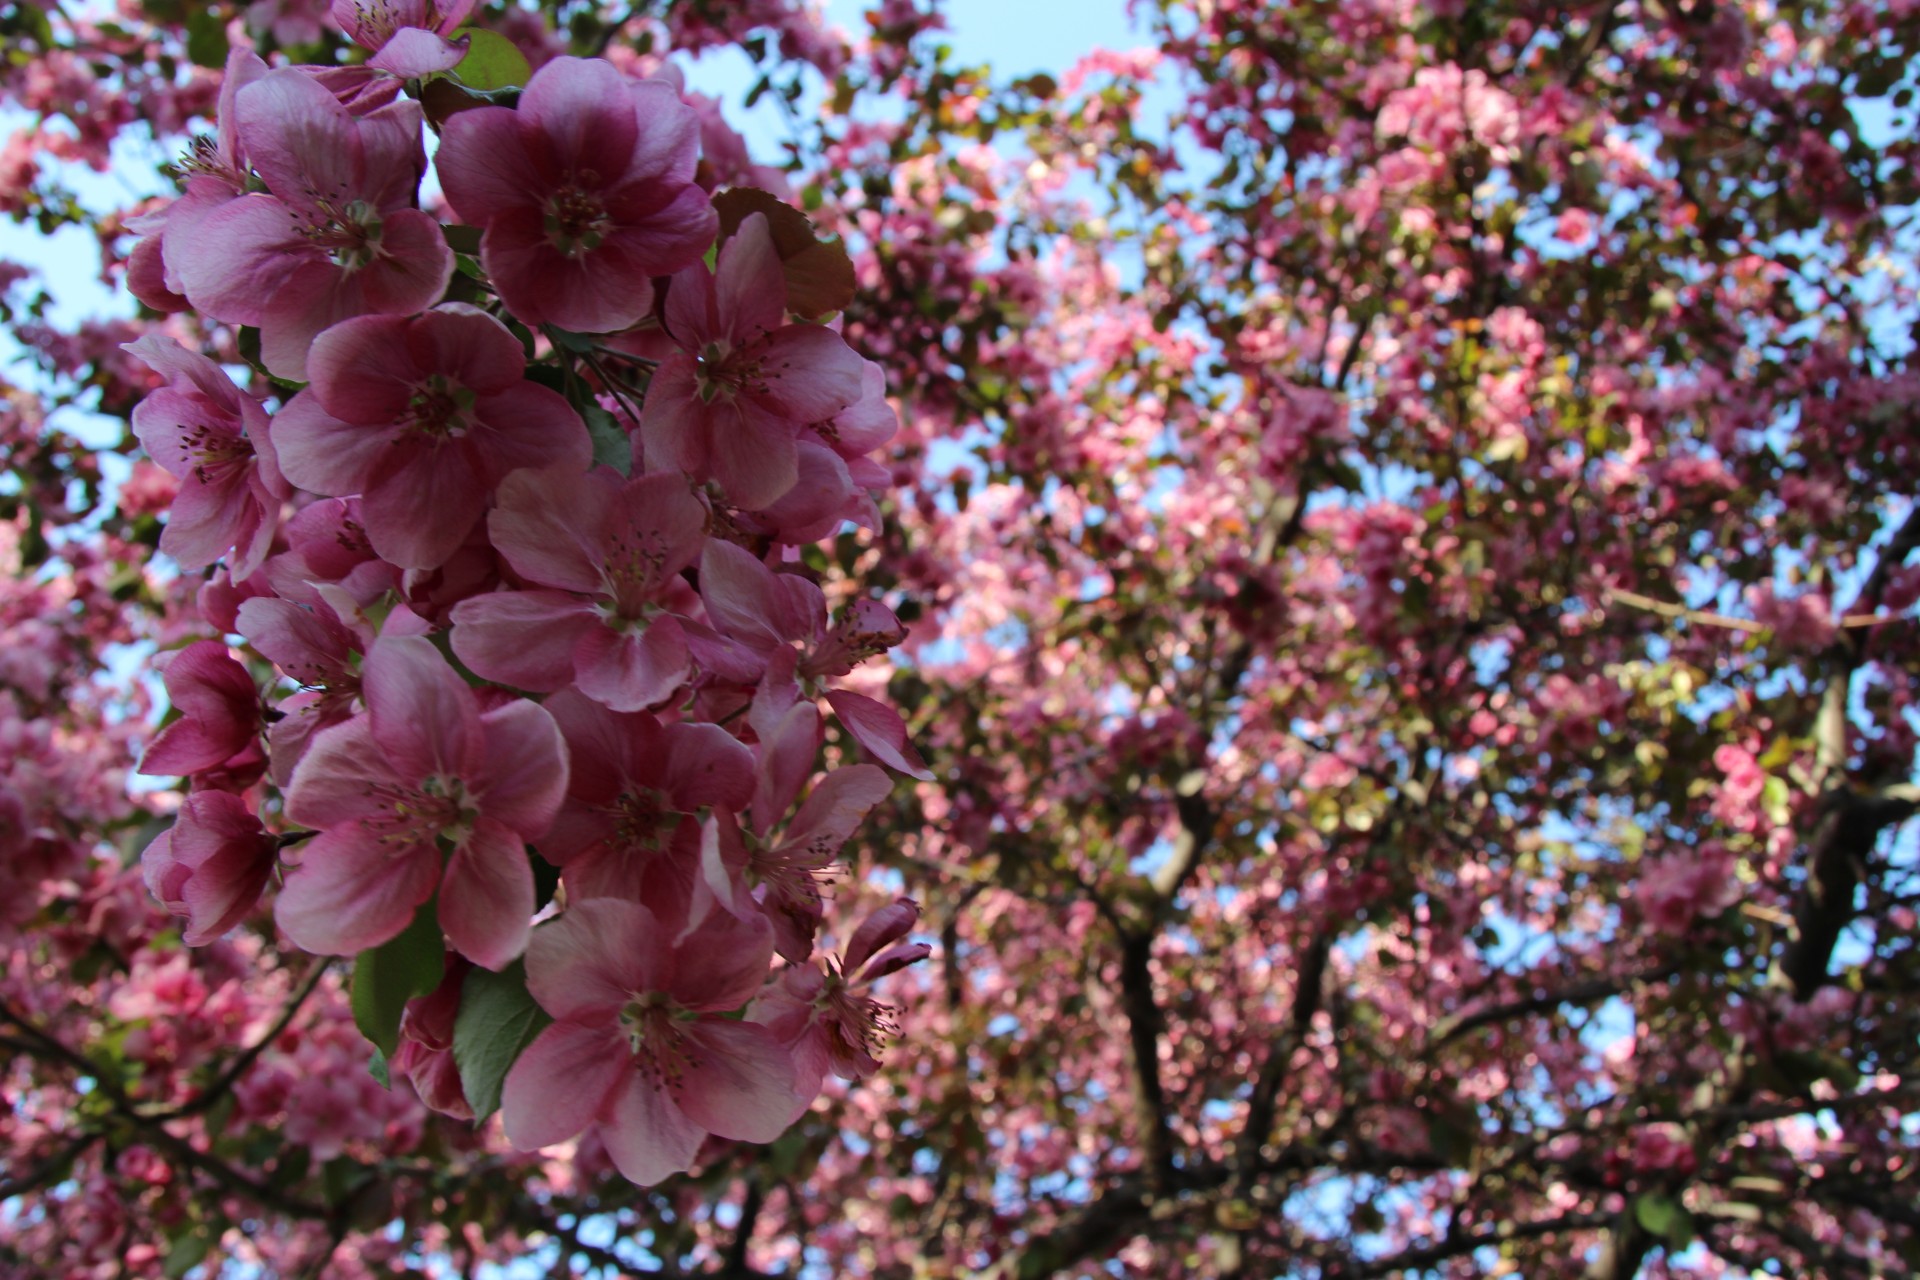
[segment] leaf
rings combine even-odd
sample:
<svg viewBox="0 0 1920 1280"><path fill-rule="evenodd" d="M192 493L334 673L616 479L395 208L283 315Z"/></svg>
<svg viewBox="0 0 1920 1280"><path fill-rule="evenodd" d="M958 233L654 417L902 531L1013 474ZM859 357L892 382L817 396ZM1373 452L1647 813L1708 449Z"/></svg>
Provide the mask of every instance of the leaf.
<svg viewBox="0 0 1920 1280"><path fill-rule="evenodd" d="M361 953L356 960L351 984L351 1005L357 1028L388 1058L397 1050L399 1024L408 1000L433 992L443 978L445 952L434 899L422 906L406 929L386 943Z"/></svg>
<svg viewBox="0 0 1920 1280"><path fill-rule="evenodd" d="M586 406L581 410L592 440L594 465L609 465L624 476L631 475L632 466L632 445L630 436L609 411L597 404Z"/></svg>
<svg viewBox="0 0 1920 1280"><path fill-rule="evenodd" d="M498 1109L503 1081L514 1060L553 1019L535 1002L526 987L524 961L517 961L499 973L477 968L470 971L463 986L460 1009L456 1018L452 1052L466 1098L478 1122Z"/></svg>
<svg viewBox="0 0 1920 1280"><path fill-rule="evenodd" d="M1635 1219L1644 1230L1666 1242L1673 1249L1683 1249L1693 1241L1694 1233L1691 1214L1678 1202L1664 1193L1648 1192L1636 1197L1633 1206Z"/></svg>
<svg viewBox="0 0 1920 1280"><path fill-rule="evenodd" d="M713 206L720 219L722 241L731 236L751 213L761 213L766 217L776 252L782 263L787 289L787 308L797 316L818 317L845 309L855 295L855 279L852 261L840 241L821 241L805 215L767 192L752 188L733 188L714 197Z"/></svg>
<svg viewBox="0 0 1920 1280"><path fill-rule="evenodd" d="M368 1063L368 1074L385 1090L391 1090L390 1066L386 1055L376 1046L373 1050Z"/></svg>
<svg viewBox="0 0 1920 1280"><path fill-rule="evenodd" d="M454 33L453 41L463 38L469 41L467 56L453 69L453 73L467 88L488 91L525 85L532 74L530 64L517 47L505 37L490 30L469 27Z"/></svg>
<svg viewBox="0 0 1920 1280"><path fill-rule="evenodd" d="M211 1249L211 1240L206 1232L196 1229L191 1234L183 1236L174 1241L166 1256L163 1266L163 1275L169 1280L177 1280L205 1260Z"/></svg>
<svg viewBox="0 0 1920 1280"><path fill-rule="evenodd" d="M225 64L229 49L224 11L210 8L200 8L190 14L187 20L187 54L192 62L202 67L219 68Z"/></svg>

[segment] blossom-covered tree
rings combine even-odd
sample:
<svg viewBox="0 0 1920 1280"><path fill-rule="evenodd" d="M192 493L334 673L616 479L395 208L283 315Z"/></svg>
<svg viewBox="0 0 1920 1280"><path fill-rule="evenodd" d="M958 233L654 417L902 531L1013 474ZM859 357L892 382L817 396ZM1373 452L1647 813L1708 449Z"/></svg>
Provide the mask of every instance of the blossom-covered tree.
<svg viewBox="0 0 1920 1280"><path fill-rule="evenodd" d="M1853 1L1400 4L1139 0L1139 45L1026 75L957 62L937 6L884 0L850 36L800 4L121 4L107 11L17 7L0 89L22 124L0 166L0 210L94 235L129 318L58 324L32 271L0 263L0 319L30 364L0 405L0 759L1 1270L27 1275L473 1274L509 1261L562 1273L764 1276L1878 1276L1918 1270L1920 666L1920 385L1913 374L1916 13ZM787 112L783 168L684 83L688 58L740 49ZM151 144L179 158L136 207L108 209L86 177Z"/></svg>

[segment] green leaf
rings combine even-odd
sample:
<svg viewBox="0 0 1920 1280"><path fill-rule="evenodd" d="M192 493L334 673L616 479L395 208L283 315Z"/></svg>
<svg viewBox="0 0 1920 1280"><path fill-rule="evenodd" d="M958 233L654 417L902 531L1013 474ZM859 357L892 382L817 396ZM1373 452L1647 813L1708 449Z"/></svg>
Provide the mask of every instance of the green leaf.
<svg viewBox="0 0 1920 1280"><path fill-rule="evenodd" d="M163 1266L163 1273L167 1280L180 1280L186 1273L206 1259L211 1247L211 1240L202 1230L194 1229L192 1233L174 1241L166 1256Z"/></svg>
<svg viewBox="0 0 1920 1280"><path fill-rule="evenodd" d="M581 410L592 439L594 465L610 465L623 476L630 475L632 467L632 443L627 432L608 410L596 404L586 406Z"/></svg>
<svg viewBox="0 0 1920 1280"><path fill-rule="evenodd" d="M1691 1215L1677 1200L1658 1192L1646 1192L1637 1197L1633 1205L1635 1219L1644 1230L1666 1242L1673 1249L1684 1249L1693 1241L1694 1233Z"/></svg>
<svg viewBox="0 0 1920 1280"><path fill-rule="evenodd" d="M376 1046L373 1050L368 1063L368 1074L385 1090L391 1090L390 1066L386 1055Z"/></svg>
<svg viewBox="0 0 1920 1280"><path fill-rule="evenodd" d="M531 67L523 54L505 37L495 32L479 28L465 28L454 35L456 41L464 37L469 41L467 55L454 69L453 74L468 88L487 91L525 85L531 74Z"/></svg>
<svg viewBox="0 0 1920 1280"><path fill-rule="evenodd" d="M444 946L433 899L421 907L408 927L389 942L361 953L356 960L351 983L351 1006L358 1029L389 1058L397 1049L399 1023L407 1001L434 991L444 975Z"/></svg>
<svg viewBox="0 0 1920 1280"><path fill-rule="evenodd" d="M503 1079L518 1056L552 1020L527 991L524 962L518 961L499 973L477 968L469 972L464 984L459 1012L456 1018L452 1051L464 1092L476 1122L498 1110Z"/></svg>
<svg viewBox="0 0 1920 1280"><path fill-rule="evenodd" d="M192 62L202 67L219 68L225 64L229 49L224 11L201 7L190 14L187 21L187 53Z"/></svg>

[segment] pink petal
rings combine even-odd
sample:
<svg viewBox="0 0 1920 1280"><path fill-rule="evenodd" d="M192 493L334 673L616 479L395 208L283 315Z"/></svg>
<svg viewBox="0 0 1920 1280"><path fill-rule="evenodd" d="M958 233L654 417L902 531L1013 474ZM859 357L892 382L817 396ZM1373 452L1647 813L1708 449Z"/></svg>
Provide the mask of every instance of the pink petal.
<svg viewBox="0 0 1920 1280"><path fill-rule="evenodd" d="M530 157L521 122L515 111L502 107L485 107L456 113L441 125L441 144L435 158L435 168L447 200L463 222L482 227L509 209L537 205L537 169Z"/></svg>
<svg viewBox="0 0 1920 1280"><path fill-rule="evenodd" d="M867 362L853 352L838 333L821 325L797 324L785 326L768 337L761 359L761 366L768 390L757 395L771 408L801 424L828 420L853 405L861 396Z"/></svg>
<svg viewBox="0 0 1920 1280"><path fill-rule="evenodd" d="M440 878L440 856L431 843L394 847L355 822L323 832L304 847L301 865L290 873L276 900L275 914L280 927L296 945L315 954L352 955L391 940L410 924L417 908L431 897Z"/></svg>
<svg viewBox="0 0 1920 1280"><path fill-rule="evenodd" d="M900 898L870 913L857 929L845 948L843 972L851 979L876 952L910 933L920 913L919 905L910 898Z"/></svg>
<svg viewBox="0 0 1920 1280"><path fill-rule="evenodd" d="M562 917L535 930L526 950L528 987L537 1002L555 1018L584 1022L610 1020L634 993L660 989L672 973L673 959L668 940L650 911L638 904L615 898L591 898L573 903Z"/></svg>
<svg viewBox="0 0 1920 1280"><path fill-rule="evenodd" d="M584 169L612 177L627 170L639 134L631 81L605 60L558 56L544 65L530 79L515 109L524 129L540 131L548 149L546 172L568 174ZM692 114L675 100L670 107Z"/></svg>
<svg viewBox="0 0 1920 1280"><path fill-rule="evenodd" d="M719 252L714 284L714 294L719 328L737 343L749 341L761 334L780 328L785 317L786 291L784 273L764 214L756 212L747 216Z"/></svg>
<svg viewBox="0 0 1920 1280"><path fill-rule="evenodd" d="M773 414L749 398L741 398L729 406L716 401L708 420L711 471L734 503L747 510L757 510L775 503L799 482L798 455L794 421Z"/></svg>
<svg viewBox="0 0 1920 1280"><path fill-rule="evenodd" d="M633 1074L625 1043L611 1026L597 1027L561 1021L544 1029L513 1064L503 1084L501 1106L507 1139L519 1150L531 1150L562 1142L584 1130L608 1103L611 1093Z"/></svg>
<svg viewBox="0 0 1920 1280"><path fill-rule="evenodd" d="M782 838L783 847L805 846L804 865L824 865L832 859L872 809L889 795L893 784L883 769L870 765L852 765L833 770L816 784Z"/></svg>
<svg viewBox="0 0 1920 1280"><path fill-rule="evenodd" d="M361 499L368 537L382 558L403 568L430 569L444 564L460 547L485 511L486 491L467 450L457 441L425 442L409 438L393 445L380 459Z"/></svg>
<svg viewBox="0 0 1920 1280"><path fill-rule="evenodd" d="M689 1074L677 1100L689 1119L717 1136L751 1142L771 1142L782 1134L794 1118L795 1071L792 1056L765 1027L751 1022L702 1019L688 1026L685 1035L699 1047L700 1069Z"/></svg>
<svg viewBox="0 0 1920 1280"><path fill-rule="evenodd" d="M282 472L291 483L310 492L332 496L345 496L359 493L398 433L392 425L367 425L343 421L326 412L312 388L295 395L273 420L272 432Z"/></svg>
<svg viewBox="0 0 1920 1280"><path fill-rule="evenodd" d="M352 117L325 88L297 71L287 68L273 71L241 90L235 98L238 135L250 163L278 198L313 217L322 217L317 201L321 197L352 199L361 196L365 178L363 145Z"/></svg>
<svg viewBox="0 0 1920 1280"><path fill-rule="evenodd" d="M477 698L429 640L418 636L387 636L374 643L364 663L363 687L372 736L399 776L415 781L432 777L472 779L483 758L482 730Z"/></svg>
<svg viewBox="0 0 1920 1280"><path fill-rule="evenodd" d="M485 738L485 760L471 782L477 793L482 814L505 825L522 837L534 840L547 830L565 797L568 778L567 748L554 717L543 706L518 698L483 714L481 721Z"/></svg>
<svg viewBox="0 0 1920 1280"><path fill-rule="evenodd" d="M439 919L452 947L476 963L497 972L526 950L535 903L535 885L524 840L505 826L485 816L476 823L470 836L456 847L448 861L439 899Z"/></svg>
<svg viewBox="0 0 1920 1280"><path fill-rule="evenodd" d="M292 208L272 196L254 193L229 201L199 224L191 238L168 239L168 262L179 274L182 292L205 314L235 324L260 325L269 301L276 297L299 267L321 260L321 251L305 238Z"/></svg>
<svg viewBox="0 0 1920 1280"><path fill-rule="evenodd" d="M467 667L482 677L516 689L549 693L566 687L574 680L575 652L586 632L602 627L593 605L556 591L503 591L470 597L456 605L451 614L453 651Z"/></svg>
<svg viewBox="0 0 1920 1280"><path fill-rule="evenodd" d="M612 1110L601 1118L599 1131L610 1157L623 1176L640 1186L650 1186L691 1167L707 1132L690 1120L665 1092L631 1069L615 1095Z"/></svg>
<svg viewBox="0 0 1920 1280"><path fill-rule="evenodd" d="M421 78L432 73L450 71L466 57L466 50L435 33L418 27L403 27L395 32L367 64L405 79Z"/></svg>
<svg viewBox="0 0 1920 1280"><path fill-rule="evenodd" d="M307 361L310 397L318 400L328 413L354 423L380 427L389 438L399 431L394 425L409 416L409 404L429 370L413 358L406 338L413 322L401 315L374 315L351 318L334 325L316 337Z"/></svg>
<svg viewBox="0 0 1920 1280"><path fill-rule="evenodd" d="M288 820L307 827L326 828L391 812L390 803L377 797L407 783L397 775L377 742L370 718L362 715L316 734L295 770L284 801Z"/></svg>
<svg viewBox="0 0 1920 1280"><path fill-rule="evenodd" d="M764 985L773 953L773 941L767 920L757 913L747 918L722 913L707 917L694 932L681 940L676 951L677 969L668 988L675 1000L686 1008L701 1012L729 1012L745 1006Z"/></svg>
<svg viewBox="0 0 1920 1280"><path fill-rule="evenodd" d="M499 487L496 507L487 520L490 540L515 571L532 582L567 590L599 595L606 589L601 573L603 528L620 488L620 477L608 468L581 475L578 470L565 466L536 471L517 471L505 477Z"/></svg>
<svg viewBox="0 0 1920 1280"><path fill-rule="evenodd" d="M519 343L502 323L484 311L462 303L444 303L408 323L406 338L409 361L419 369L436 371L482 396L500 395L522 385L526 358Z"/></svg>
<svg viewBox="0 0 1920 1280"><path fill-rule="evenodd" d="M559 468L577 479L592 466L592 443L582 418L557 391L522 380L498 394L483 396L476 405L470 439L485 468L485 478L492 483L520 468Z"/></svg>
<svg viewBox="0 0 1920 1280"><path fill-rule="evenodd" d="M826 693L826 699L843 725L860 744L886 764L907 775L926 781L935 780L933 775L908 739L904 724L896 711L872 699L843 690L833 690Z"/></svg>
<svg viewBox="0 0 1920 1280"><path fill-rule="evenodd" d="M653 297L650 267L613 236L597 248L570 255L551 244L540 210L528 208L503 212L488 223L481 247L481 262L511 314L529 326L551 323L576 332L601 333L627 329L652 311Z"/></svg>
<svg viewBox="0 0 1920 1280"><path fill-rule="evenodd" d="M737 813L749 804L754 787L752 751L718 724L676 724L665 730L668 744L666 787L676 806L687 812L704 807L718 807Z"/></svg>
<svg viewBox="0 0 1920 1280"><path fill-rule="evenodd" d="M643 710L667 701L691 675L691 662L685 634L678 621L669 616L658 616L637 633L602 625L589 629L582 636L575 655L576 684L583 693L613 710L628 712Z"/></svg>

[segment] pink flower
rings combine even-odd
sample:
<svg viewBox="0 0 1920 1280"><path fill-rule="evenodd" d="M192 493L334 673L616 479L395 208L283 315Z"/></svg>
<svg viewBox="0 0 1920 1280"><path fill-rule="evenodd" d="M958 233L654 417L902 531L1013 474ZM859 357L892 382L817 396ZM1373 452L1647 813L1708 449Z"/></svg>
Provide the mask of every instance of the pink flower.
<svg viewBox="0 0 1920 1280"><path fill-rule="evenodd" d="M771 1142L796 1116L793 1059L766 1027L724 1016L746 1006L762 988L773 948L765 924L717 912L675 944L645 907L619 899L597 898L575 904L564 916L536 932L527 950L528 986L537 1002L556 1019L525 1051L506 1077L502 1100L507 1137L520 1150L551 1146L593 1125L620 1173L642 1186L690 1168L707 1134L747 1142Z"/></svg>
<svg viewBox="0 0 1920 1280"><path fill-rule="evenodd" d="M343 31L358 44L376 54L367 64L405 80L454 69L465 57L466 49L445 39L463 24L476 0L454 0L443 9L436 0L333 0L330 12Z"/></svg>
<svg viewBox="0 0 1920 1280"><path fill-rule="evenodd" d="M231 657L225 646L213 641L197 641L180 650L167 664L162 677L170 700L183 716L160 730L141 758L139 772L159 776L187 776L214 769L255 747L263 710L258 689L245 667Z"/></svg>
<svg viewBox="0 0 1920 1280"><path fill-rule="evenodd" d="M684 846L688 888L698 843L697 814L708 807L734 812L746 808L754 791L753 755L749 748L715 724L662 724L648 713L616 713L570 689L545 701L568 745L571 764L566 801L539 848L547 860L563 868L570 897L623 896L655 905L655 895L640 892L651 864L671 846Z"/></svg>
<svg viewBox="0 0 1920 1280"><path fill-rule="evenodd" d="M511 314L531 327L549 323L581 333L627 329L654 309L651 277L671 274L698 260L715 235L718 218L693 178L698 157L698 119L665 82L629 80L606 61L561 57L534 73L514 109L487 107L460 112L445 122L436 164L447 199L462 220L484 228L480 260Z"/></svg>
<svg viewBox="0 0 1920 1280"><path fill-rule="evenodd" d="M278 377L305 380L308 348L316 336L340 320L368 314L411 314L439 300L453 272L454 258L436 221L413 206L424 165L420 108L413 102L396 102L356 118L322 86L296 70L281 68L242 89L236 99L239 139L269 190L230 201L193 227L190 237L167 236L167 260L178 269L183 292L196 307L218 320L260 327L263 361Z"/></svg>
<svg viewBox="0 0 1920 1280"><path fill-rule="evenodd" d="M707 631L695 632L696 656L714 670L738 669L740 648L756 655L769 678L800 681L800 691L809 697L824 696L843 726L882 762L910 776L930 780L933 776L909 740L903 723L895 710L861 694L826 686L865 660L887 650L904 638L905 631L892 611L872 599L854 600L831 627L820 588L793 574L777 573L740 546L713 538L703 553L700 572L701 594L714 627L732 646Z"/></svg>
<svg viewBox="0 0 1920 1280"><path fill-rule="evenodd" d="M877 1053L883 1040L897 1034L892 1009L864 993L876 980L926 958L932 952L929 944L900 942L918 919L919 907L904 897L872 913L856 931L840 964L800 965L785 970L779 983L754 1002L748 1019L766 1026L793 1051L798 1078L796 1094L809 1099L817 1093L828 1069L845 1080L864 1080L878 1069Z"/></svg>
<svg viewBox="0 0 1920 1280"><path fill-rule="evenodd" d="M641 431L649 466L676 466L703 480L716 479L734 504L753 511L776 502L800 481L797 438L803 427L833 419L862 398L866 365L833 330L814 324L784 324L786 295L783 271L763 214L749 215L719 252L716 273L697 263L676 274L666 302L666 326L679 348L655 373L641 416Z"/></svg>
<svg viewBox="0 0 1920 1280"><path fill-rule="evenodd" d="M389 1064L392 1076L406 1076L420 1099L432 1110L463 1120L473 1120L472 1108L466 1097L453 1052L454 1029L464 983L472 964L463 957L451 953L446 958L443 979L434 992L408 1001L399 1026L400 1043Z"/></svg>
<svg viewBox="0 0 1920 1280"><path fill-rule="evenodd" d="M320 954L352 954L392 939L439 888L439 922L456 950L485 967L500 969L524 949L535 904L533 878L524 841L545 832L566 792L566 750L551 715L533 702L517 699L483 712L478 697L424 636L382 636L366 657L362 682L368 712L319 734L294 774L284 802L289 820L319 829L276 902L278 923L299 946ZM439 840L453 847L443 869Z"/></svg>
<svg viewBox="0 0 1920 1280"><path fill-rule="evenodd" d="M239 796L223 791L198 791L186 797L173 826L154 840L141 856L147 886L172 914L186 921L182 939L190 946L206 945L238 925L254 909L274 870L278 845Z"/></svg>
<svg viewBox="0 0 1920 1280"><path fill-rule="evenodd" d="M841 849L870 810L889 795L893 783L883 770L869 764L839 767L821 778L779 839L763 839L741 832L729 819L719 822L716 839L702 849L706 888L729 909L738 912L763 912L772 924L777 953L797 965L809 958L823 911L820 886Z"/></svg>
<svg viewBox="0 0 1920 1280"><path fill-rule="evenodd" d="M435 568L454 553L485 510L488 494L508 472L563 463L577 474L591 462L591 442L580 418L558 393L524 379L523 349L501 323L473 307L449 303L415 317L369 316L337 324L313 343L310 386L294 398L275 420L276 442L287 477L302 488L337 496L360 493L367 536L384 559L406 568Z"/></svg>
<svg viewBox="0 0 1920 1280"><path fill-rule="evenodd" d="M697 598L678 574L698 557L706 536L707 508L678 473L649 474L624 481L605 467L585 476L565 467L514 473L503 482L488 526L495 547L518 574L541 589L497 592L465 599L452 610L454 650L475 673L517 688L545 692L576 683L582 692L616 711L637 711L664 702L692 674L687 638L679 616L696 608Z"/></svg>
<svg viewBox="0 0 1920 1280"><path fill-rule="evenodd" d="M231 550L236 553L229 569L243 579L259 568L271 547L283 502L292 492L279 470L264 408L208 358L150 333L123 348L168 379L168 386L144 398L133 412L133 431L156 462L181 483L159 546L187 569L203 568Z"/></svg>

